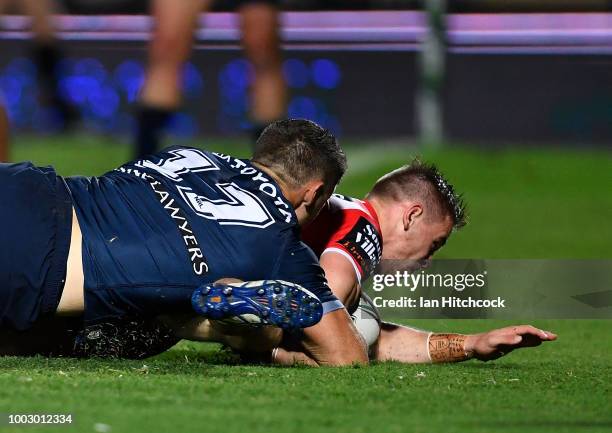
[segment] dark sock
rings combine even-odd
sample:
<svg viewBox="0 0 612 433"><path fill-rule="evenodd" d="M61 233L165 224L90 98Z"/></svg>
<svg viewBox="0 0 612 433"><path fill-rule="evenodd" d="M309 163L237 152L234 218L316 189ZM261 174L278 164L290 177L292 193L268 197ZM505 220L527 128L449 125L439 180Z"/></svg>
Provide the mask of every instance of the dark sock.
<svg viewBox="0 0 612 433"><path fill-rule="evenodd" d="M56 83L58 71L58 65L61 58L61 53L57 46L53 43L35 43L32 49L33 53L33 57L37 67L40 80L45 89L51 93L56 91Z"/></svg>
<svg viewBox="0 0 612 433"><path fill-rule="evenodd" d="M174 112L174 110L151 107L145 106L141 106L137 116L137 127L135 147L135 158L141 158L154 153L158 150L160 142L160 135L169 122Z"/></svg>
<svg viewBox="0 0 612 433"><path fill-rule="evenodd" d="M52 42L43 43L37 42L32 49L33 57L37 67L39 80L43 92L49 104L53 105L59 112L64 129L70 127L79 117L77 111L62 95L59 88L59 83L61 76L59 65L63 56L61 51L56 44Z"/></svg>

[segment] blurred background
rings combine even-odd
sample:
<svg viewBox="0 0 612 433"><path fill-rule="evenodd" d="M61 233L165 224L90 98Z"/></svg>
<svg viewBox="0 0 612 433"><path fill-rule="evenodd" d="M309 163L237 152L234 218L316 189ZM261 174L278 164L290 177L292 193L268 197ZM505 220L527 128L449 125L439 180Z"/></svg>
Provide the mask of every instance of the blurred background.
<svg viewBox="0 0 612 433"><path fill-rule="evenodd" d="M606 0L429 0L287 0L265 5L276 13L245 18L245 4L232 0L212 1L205 12L194 14L187 28L164 13L150 14L154 0L60 0L48 8L53 16L41 14L40 5L48 0L0 0L0 97L11 126L7 158L55 165L62 174L101 174L142 152L142 143L195 145L248 157L254 136L266 122L283 116L309 118L334 131L346 148L351 167L339 191L362 197L375 179L417 155L437 163L465 195L471 210L471 224L440 253L445 257L522 258L611 258L612 176L612 1ZM147 70L158 64L162 77L166 58L179 65L177 95L158 95L163 79ZM192 52L171 49L187 36ZM39 5L28 11L24 5L32 1ZM143 92L148 79L151 89Z"/></svg>

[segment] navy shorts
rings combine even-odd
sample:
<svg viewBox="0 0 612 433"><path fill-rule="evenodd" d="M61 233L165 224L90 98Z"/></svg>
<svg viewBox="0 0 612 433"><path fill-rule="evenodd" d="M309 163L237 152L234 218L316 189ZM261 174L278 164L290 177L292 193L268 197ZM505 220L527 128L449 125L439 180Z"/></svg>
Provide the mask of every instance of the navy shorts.
<svg viewBox="0 0 612 433"><path fill-rule="evenodd" d="M72 220L72 200L63 179L57 175L51 167L36 167L29 163L0 164L0 327L21 330L29 329L41 315L55 312L57 308L65 280L67 259L70 244Z"/></svg>

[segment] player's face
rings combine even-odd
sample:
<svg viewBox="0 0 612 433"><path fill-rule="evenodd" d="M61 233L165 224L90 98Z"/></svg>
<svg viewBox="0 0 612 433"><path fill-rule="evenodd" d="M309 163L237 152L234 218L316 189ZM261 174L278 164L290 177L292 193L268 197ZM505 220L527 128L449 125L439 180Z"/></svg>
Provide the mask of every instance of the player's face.
<svg viewBox="0 0 612 433"><path fill-rule="evenodd" d="M387 259L402 260L413 260L418 261L430 259L436 251L444 245L452 230L452 218L449 216L443 219L435 220L431 221L422 216L416 219L408 229L398 233L390 239L384 239L383 258Z"/></svg>

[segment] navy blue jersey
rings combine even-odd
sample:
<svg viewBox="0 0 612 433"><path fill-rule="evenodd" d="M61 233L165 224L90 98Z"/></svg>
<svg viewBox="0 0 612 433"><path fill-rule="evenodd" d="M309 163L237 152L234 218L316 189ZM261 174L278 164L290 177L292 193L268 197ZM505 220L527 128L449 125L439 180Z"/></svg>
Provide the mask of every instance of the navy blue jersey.
<svg viewBox="0 0 612 433"><path fill-rule="evenodd" d="M227 276L243 280L280 279L299 284L314 293L324 304L325 312L342 307L330 290L314 253L300 241L296 215L274 180L245 160L188 147L171 147L153 156L127 164L98 178L74 177L67 179L83 236L83 259L85 278L85 318L89 323L111 318L191 311L190 298L195 287Z"/></svg>

